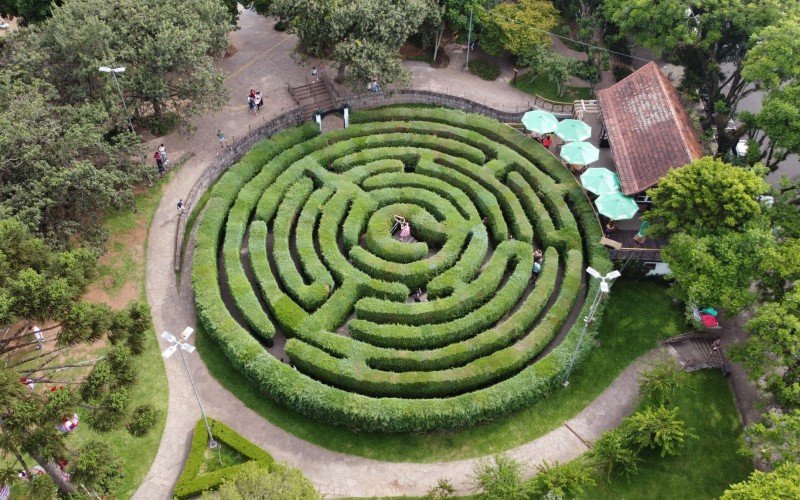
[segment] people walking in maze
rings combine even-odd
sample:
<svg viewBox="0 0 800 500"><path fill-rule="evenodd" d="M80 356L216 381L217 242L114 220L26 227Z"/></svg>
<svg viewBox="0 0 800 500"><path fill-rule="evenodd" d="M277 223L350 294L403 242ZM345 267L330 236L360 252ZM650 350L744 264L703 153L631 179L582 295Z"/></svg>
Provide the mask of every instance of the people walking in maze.
<svg viewBox="0 0 800 500"><path fill-rule="evenodd" d="M161 155L162 160L165 166L165 168L168 164L167 152L164 144L162 143L161 143L158 149L158 151Z"/></svg>
<svg viewBox="0 0 800 500"><path fill-rule="evenodd" d="M221 129L218 129L216 136L222 148L224 149L227 144L226 138L224 134Z"/></svg>

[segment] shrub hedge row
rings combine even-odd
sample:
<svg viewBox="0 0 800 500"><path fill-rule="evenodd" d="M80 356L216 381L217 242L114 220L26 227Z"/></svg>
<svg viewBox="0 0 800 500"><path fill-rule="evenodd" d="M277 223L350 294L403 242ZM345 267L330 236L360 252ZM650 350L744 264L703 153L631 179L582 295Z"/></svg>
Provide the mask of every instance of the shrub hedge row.
<svg viewBox="0 0 800 500"><path fill-rule="evenodd" d="M273 399L301 413L339 425L375 431L404 432L470 425L523 407L550 391L562 380L583 325L574 324L558 347L532 363L565 323L580 293L585 258L601 271L610 268L604 249L595 243L601 231L577 182L547 151L514 130L489 119L449 110L399 107L354 114L352 127L299 141L261 161L221 178L199 226L193 280L201 325L221 346L234 365ZM250 261L269 312L290 338L285 347L297 371L270 356L224 306L216 256L225 229L225 243L236 240L254 211L256 220L249 226ZM411 226L428 245L439 233L443 246L425 260L420 249L402 249L384 236L391 225L389 210L418 209ZM433 262L446 255L448 264L426 276L430 303L404 304L415 281L404 278L410 266ZM308 282L328 284L332 292L322 304L302 304L298 293ZM544 267L536 286L528 291L534 239L546 247ZM302 272L286 258L285 235L292 230L287 218L296 218L296 249ZM302 202L294 201L296 186L308 186L310 181L316 189ZM267 254L268 226L276 233L274 265ZM348 323L352 338L335 333L354 310L359 318ZM481 271L488 250L488 229L497 248ZM283 263L295 278L284 277ZM558 294L548 309L546 304L554 292ZM589 350L585 342L579 356Z"/></svg>
<svg viewBox="0 0 800 500"><path fill-rule="evenodd" d="M205 491L216 489L226 480L230 479L238 474L243 464L236 465L201 474L201 470L209 439L208 433L203 420L198 420L192 438L192 445L183 470L176 485L173 493L176 498L183 499L199 496ZM222 423L212 418L208 418L209 426L215 439L238 452L250 461L255 461L268 470L272 468L275 463L271 455Z"/></svg>

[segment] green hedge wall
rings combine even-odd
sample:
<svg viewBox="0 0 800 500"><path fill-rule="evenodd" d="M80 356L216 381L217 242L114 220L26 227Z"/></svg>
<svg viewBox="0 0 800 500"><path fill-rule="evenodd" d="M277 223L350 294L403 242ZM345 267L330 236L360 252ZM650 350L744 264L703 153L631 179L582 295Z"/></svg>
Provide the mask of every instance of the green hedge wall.
<svg viewBox="0 0 800 500"><path fill-rule="evenodd" d="M611 268L604 248L597 243L602 233L589 203L573 176L548 152L518 132L491 119L450 110L396 107L355 113L352 127L318 136L298 131L228 172L213 189L198 231L193 280L201 326L219 343L232 363L268 396L300 413L335 424L372 431L407 432L471 425L523 407L560 384L584 324L565 325L571 313L584 296L583 269L588 262L602 271ZM286 351L295 368L274 359L248 330L266 340L258 328L265 316L287 334ZM389 235L395 213L409 217L418 244L399 243ZM533 249L544 248L543 270L530 287ZM250 264L258 289L240 293L244 266ZM538 360L542 351L564 327L570 328L560 345ZM429 302L410 303L409 293L419 287L426 288ZM239 320L225 307L224 295L233 292ZM250 256L241 259L241 243L247 239ZM268 307L259 316L257 291ZM222 248L224 268L218 269L217 250ZM585 315L589 304L583 303L578 317ZM592 343L586 342L581 349L581 357Z"/></svg>

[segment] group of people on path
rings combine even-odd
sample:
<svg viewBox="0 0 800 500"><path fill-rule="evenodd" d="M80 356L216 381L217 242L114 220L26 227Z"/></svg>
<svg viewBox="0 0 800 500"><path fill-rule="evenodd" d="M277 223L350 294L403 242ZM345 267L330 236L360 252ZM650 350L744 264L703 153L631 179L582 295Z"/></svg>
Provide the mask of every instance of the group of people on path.
<svg viewBox="0 0 800 500"><path fill-rule="evenodd" d="M248 107L251 114L255 116L260 109L263 104L263 97L261 91L256 91L251 88L248 97Z"/></svg>

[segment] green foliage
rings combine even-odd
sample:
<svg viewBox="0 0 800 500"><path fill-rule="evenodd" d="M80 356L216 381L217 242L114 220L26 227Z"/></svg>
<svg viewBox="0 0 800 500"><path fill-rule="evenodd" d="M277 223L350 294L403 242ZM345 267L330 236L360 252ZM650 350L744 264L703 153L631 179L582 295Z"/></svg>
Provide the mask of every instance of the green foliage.
<svg viewBox="0 0 800 500"><path fill-rule="evenodd" d="M794 25L800 9L797 3L778 0L715 0L690 5L681 1L607 0L604 4L604 12L620 32L633 38L637 43L670 55L685 68L683 86L698 95L705 110L704 129L714 129L719 151L729 151L744 134L744 129L726 130L728 121L736 116L737 107L742 98L755 91L751 79L762 79L768 86L791 73L785 69L794 65L792 47L798 42L786 25ZM773 76L765 76L770 71L775 71ZM785 32L785 38L777 35ZM687 14L687 5L692 9Z"/></svg>
<svg viewBox="0 0 800 500"><path fill-rule="evenodd" d="M285 500L306 499L313 500L323 498L311 482L302 473L299 469L278 464L273 464L268 470L256 462L249 462L244 464L233 477L226 479L220 487L218 492L204 493L202 497L205 500Z"/></svg>
<svg viewBox="0 0 800 500"><path fill-rule="evenodd" d="M800 459L800 410L796 409L787 413L781 413L774 411L768 411L762 415L762 420L749 426L745 430L743 452L749 455L757 455L759 459L773 467L777 466L785 462L797 463Z"/></svg>
<svg viewBox="0 0 800 500"><path fill-rule="evenodd" d="M539 467L537 474L525 486L530 498L530 494L535 498L578 498L586 488L596 484L591 474L591 470L581 459L562 464L557 463L551 464L545 462Z"/></svg>
<svg viewBox="0 0 800 500"><path fill-rule="evenodd" d="M102 320L95 314L102 308L79 302L86 285L94 275L95 257L83 250L74 250L63 252L55 252L42 240L36 237L17 219L0 220L0 305L0 325L8 324L18 319L49 320L63 320L69 316L79 316L81 311L88 311L87 315L93 319L86 330L81 329L76 338L95 336ZM70 344L69 331L61 343Z"/></svg>
<svg viewBox="0 0 800 500"><path fill-rule="evenodd" d="M671 238L669 244L662 249L662 258L670 265L671 273L675 280L674 290L678 298L693 304L708 304L735 312L753 304L758 296L749 288L758 271L760 254L773 244L770 233L763 229L753 229L743 232L726 232L722 234L697 237L684 233L678 233Z"/></svg>
<svg viewBox="0 0 800 500"><path fill-rule="evenodd" d="M151 129L155 132L164 132L176 121L188 126L188 117L221 107L227 99L222 74L213 67L213 58L222 54L228 45L227 35L231 28L230 13L221 2L214 0L169 1L153 0L124 0L111 3L100 0L74 0L55 8L51 19L43 23L41 31L37 33L37 43L46 53L50 79L59 82L59 88L67 102L80 102L87 98L108 100L121 118L123 111L117 108L115 87L110 75L97 72L99 66L125 66L126 72L117 76L130 108L152 114ZM158 26L159 30L143 29L143 26Z"/></svg>
<svg viewBox="0 0 800 500"><path fill-rule="evenodd" d="M72 480L78 484L82 484L88 488L106 494L112 492L123 478L124 474L121 461L116 457L107 443L97 440L90 440L80 448L79 456L71 467Z"/></svg>
<svg viewBox="0 0 800 500"><path fill-rule="evenodd" d="M438 500L451 497L455 494L455 488L449 480L445 478L441 478L437 481L437 485L431 488L427 493L425 497L426 500Z"/></svg>
<svg viewBox="0 0 800 500"><path fill-rule="evenodd" d="M686 439L697 438L685 426L684 422L678 418L678 408L667 408L663 406L656 407L648 407L627 418L625 422L625 428L632 442L641 448L660 450L661 457L678 454Z"/></svg>
<svg viewBox="0 0 800 500"><path fill-rule="evenodd" d="M79 235L96 244L102 240L102 229L94 222L111 207L131 206L133 199L131 191L133 185L146 179L149 170L137 160L137 139L132 133L108 134L109 115L100 102L65 102L64 87L47 79L48 73L43 60L45 53L26 34L7 43L0 60L0 127L4 132L0 148L0 157L5 158L0 167L0 214L4 218L15 216L35 234L44 236L54 247L66 246L71 237Z"/></svg>
<svg viewBox="0 0 800 500"><path fill-rule="evenodd" d="M95 406L89 414L87 420L90 427L99 432L108 432L119 426L123 421L125 417L129 400L128 391L124 388L120 388L109 392L95 402Z"/></svg>
<svg viewBox="0 0 800 500"><path fill-rule="evenodd" d="M558 19L558 12L549 0L516 0L512 2L499 2L487 11L480 10L481 30L480 46L488 53L494 55L500 55L503 51L507 51L516 56L524 59L533 51L540 47L546 47L550 45L550 39L546 32L552 30L556 26Z"/></svg>
<svg viewBox="0 0 800 500"><path fill-rule="evenodd" d="M572 324L562 344L535 363L530 363L564 326L579 294L584 253L592 264L607 269L604 249L590 241L599 240L599 228L578 184L553 157L520 134L489 119L446 110L392 108L354 115L351 127L318 137L294 133L281 140L264 142L273 154L253 156L234 167L212 188L199 229L192 277L199 317L206 332L219 343L233 364L273 399L304 414L346 427L397 432L469 425L521 407L549 392L563 377L581 328ZM248 330L272 326L272 320L288 337L285 350L296 371L269 355ZM414 220L413 232L426 242L405 248L385 236L398 212ZM531 275L533 243L535 234L547 249L538 287L525 296ZM250 263L258 289L254 290L246 277L240 251L247 233ZM431 301L403 305L412 289L425 285ZM229 312L222 295L229 290L243 321L241 325ZM354 311L359 318L349 322L351 337L335 333ZM266 303L268 323L250 321L262 311L257 291ZM494 242L494 253L476 278L487 253L489 236ZM437 250L427 260L415 260L433 248ZM559 296L545 310L557 284ZM218 280L222 267L228 286ZM487 214L486 227L478 214Z"/></svg>
<svg viewBox="0 0 800 500"><path fill-rule="evenodd" d="M491 459L483 459L476 464L473 472L474 478L474 489L482 494L485 498L494 499L506 499L513 500L526 498L522 485L522 465L511 457L502 454L495 456Z"/></svg>
<svg viewBox="0 0 800 500"><path fill-rule="evenodd" d="M798 362L797 353L800 346L800 290L791 289L780 302L768 302L761 305L758 309L756 316L747 323L746 329L752 334L743 347L734 353L734 359L746 365L751 378L757 380L764 376L766 388L774 392L782 403L791 407L800 407L800 366Z"/></svg>
<svg viewBox="0 0 800 500"><path fill-rule="evenodd" d="M180 499L195 497L205 491L217 488L227 480L236 477L247 463L236 465L206 473L201 473L204 455L208 446L209 437L203 421L199 420L196 425L192 440L192 445L183 470L174 489L174 496ZM217 420L208 419L214 439L238 452L249 460L255 462L260 470L266 469L271 471L278 467L269 454ZM299 485L299 480L294 482Z"/></svg>
<svg viewBox="0 0 800 500"><path fill-rule="evenodd" d="M654 365L652 368L642 373L639 378L639 384L640 393L644 401L657 406L670 405L674 403L675 398L679 392L686 390L688 379L688 374L684 371L677 368L673 361L664 361Z"/></svg>
<svg viewBox="0 0 800 500"><path fill-rule="evenodd" d="M734 484L721 496L722 500L759 500L767 498L797 498L800 494L800 464L792 463L786 463L771 472L754 471L747 481Z"/></svg>
<svg viewBox="0 0 800 500"><path fill-rule="evenodd" d="M708 157L695 160L685 167L671 170L655 187L648 190L648 195L653 199L653 208L644 214L643 218L653 223L650 229L654 234L665 234L680 231L699 236L715 231L729 230L738 230L749 221L759 216L762 212L761 207L756 198L767 191L768 187L764 179L750 170L730 165L720 160Z"/></svg>
<svg viewBox="0 0 800 500"><path fill-rule="evenodd" d="M378 78L381 85L408 78L397 54L402 44L427 20L438 22L439 10L429 0L413 0L402 2L394 2L390 0L378 0L370 2L338 2L334 0L273 0L268 8L270 13L287 22L291 32L296 33L299 39L298 51L314 57L331 57L339 63L338 79L343 80L349 68L349 78L361 88L374 76Z"/></svg>
<svg viewBox="0 0 800 500"><path fill-rule="evenodd" d="M58 488L49 476L43 475L35 475L26 482L22 484L20 494L17 498L21 500L54 500L58 498Z"/></svg>
<svg viewBox="0 0 800 500"><path fill-rule="evenodd" d="M470 72L483 79L491 81L496 80L500 75L501 71L498 65L484 59L474 59L470 61L469 66Z"/></svg>
<svg viewBox="0 0 800 500"><path fill-rule="evenodd" d="M598 440L594 442L588 455L589 462L598 474L609 480L612 475L619 474L629 477L636 474L642 461L637 455L637 450L631 447L630 439L622 429L614 429L603 434Z"/></svg>
<svg viewBox="0 0 800 500"><path fill-rule="evenodd" d="M7 18L17 17L21 18L20 23L26 25L43 21L50 16L53 4L61 4L60 0L53 1L51 0L2 0L0 3L0 14Z"/></svg>
<svg viewBox="0 0 800 500"><path fill-rule="evenodd" d="M136 407L131 414L126 426L130 434L137 437L141 437L146 435L155 427L159 420L160 413L152 404L146 403Z"/></svg>

